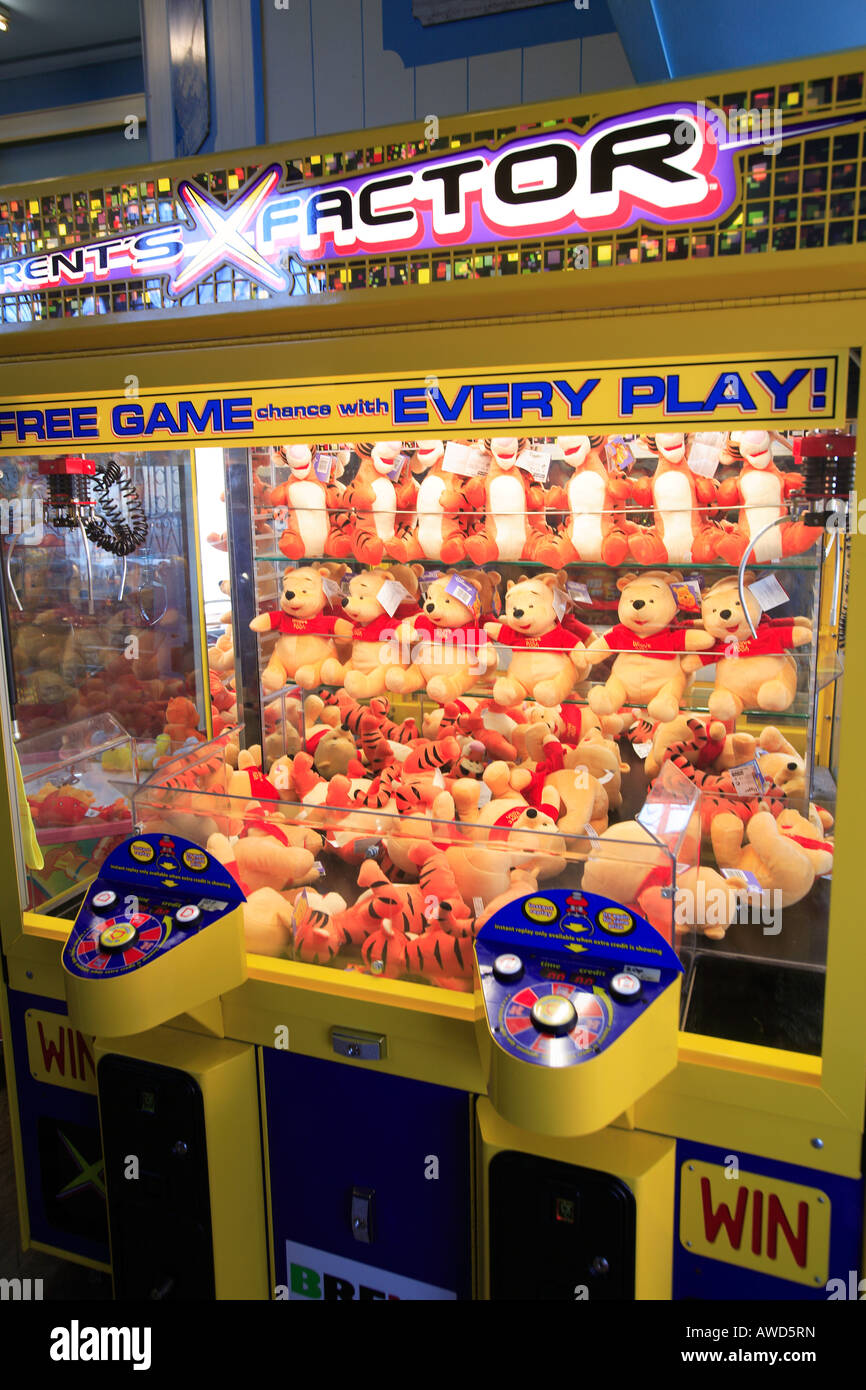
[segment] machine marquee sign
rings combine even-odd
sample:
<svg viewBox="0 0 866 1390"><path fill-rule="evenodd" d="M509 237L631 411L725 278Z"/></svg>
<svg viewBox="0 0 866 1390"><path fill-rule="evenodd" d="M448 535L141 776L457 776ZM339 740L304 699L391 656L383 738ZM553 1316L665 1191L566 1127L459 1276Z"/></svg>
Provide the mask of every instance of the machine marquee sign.
<svg viewBox="0 0 866 1390"><path fill-rule="evenodd" d="M702 102L661 105L605 119L581 133L568 129L517 138L496 149L479 147L322 185L282 187L283 165L271 163L224 205L189 180L180 182L177 191L186 219L0 264L0 296L134 279L166 279L167 294L178 299L219 266L232 266L273 293L306 292L306 278L297 274L303 263L453 246L470 247L513 240L623 230L640 221L663 227L696 224L720 218L734 205L738 194L737 155L768 144L765 125L747 120L721 137L712 113ZM771 145L862 119L862 112L817 119L781 129Z"/></svg>
<svg viewBox="0 0 866 1390"><path fill-rule="evenodd" d="M459 431L468 435L584 432L588 428L640 430L645 421L667 420L681 428L746 427L748 422L799 427L840 424L845 398L845 354L737 359L590 367L540 367L497 375L459 371L426 378L401 377L245 385L185 392L142 391L135 397L107 394L0 402L0 454L43 449L139 447L142 441L161 447L184 440L187 444L314 441L324 438L399 438L447 437Z"/></svg>

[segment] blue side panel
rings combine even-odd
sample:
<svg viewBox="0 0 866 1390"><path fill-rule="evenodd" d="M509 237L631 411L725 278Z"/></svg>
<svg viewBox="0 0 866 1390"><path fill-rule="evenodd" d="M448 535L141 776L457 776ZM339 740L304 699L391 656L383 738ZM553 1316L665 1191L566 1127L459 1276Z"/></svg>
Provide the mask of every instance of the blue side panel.
<svg viewBox="0 0 866 1390"><path fill-rule="evenodd" d="M606 0L593 0L585 9L576 9L573 0L475 18L424 26L412 16L411 0L382 0L382 40L384 49L396 51L407 68L615 32Z"/></svg>
<svg viewBox="0 0 866 1390"><path fill-rule="evenodd" d="M8 994L11 1022L11 1039L15 1064L31 1238L69 1252L107 1263L109 1258L103 1165L96 1096L34 1079L29 1066L25 1024L26 1010L35 1009L67 1017L64 1002L11 990ZM76 1030L64 1034L62 1052L43 1046L43 1056L50 1072L91 1065L78 1047L70 1054Z"/></svg>
<svg viewBox="0 0 866 1390"><path fill-rule="evenodd" d="M654 0L608 0L611 14L636 81L642 83L666 81L671 77L671 70ZM705 32L712 12L702 6L698 12Z"/></svg>
<svg viewBox="0 0 866 1390"><path fill-rule="evenodd" d="M828 1301L826 1286L812 1287L692 1253L680 1243L680 1167L690 1159L724 1166L726 1158L733 1151L687 1141L677 1141L673 1298L693 1300L745 1299L750 1300L794 1299ZM860 1271L863 1221L864 1185L862 1179L852 1179L747 1154L737 1153L741 1170L760 1176L818 1188L830 1198L832 1212L830 1238L829 1279L840 1278L847 1283L849 1271Z"/></svg>
<svg viewBox="0 0 866 1390"><path fill-rule="evenodd" d="M265 1049L264 1070L277 1285L288 1285L286 1241L333 1255L336 1260L350 1261L453 1292L462 1300L471 1297L471 1216L470 1101L465 1092L376 1073L344 1064ZM353 1239L350 1221L352 1188L374 1190L374 1239L369 1245ZM438 1160L438 1179L425 1178L433 1156Z"/></svg>

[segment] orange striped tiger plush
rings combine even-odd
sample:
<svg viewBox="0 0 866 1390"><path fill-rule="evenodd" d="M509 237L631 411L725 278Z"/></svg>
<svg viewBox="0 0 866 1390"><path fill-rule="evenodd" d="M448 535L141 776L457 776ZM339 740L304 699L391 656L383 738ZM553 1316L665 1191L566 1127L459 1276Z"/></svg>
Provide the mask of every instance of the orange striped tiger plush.
<svg viewBox="0 0 866 1390"><path fill-rule="evenodd" d="M398 724L389 718L390 703L386 696L374 697L367 706L361 704L344 690L338 692L332 692L325 696L325 704L335 703L339 709L342 727L352 733L357 739L359 735L361 719L368 713L376 716L381 730L389 741L404 744L412 743L420 736L416 721L410 717Z"/></svg>
<svg viewBox="0 0 866 1390"><path fill-rule="evenodd" d="M365 890L353 906L330 917L301 898L296 905L294 928L295 957L310 963L327 964L344 948L362 944L362 957L371 972L395 979L411 971L431 976L468 977L471 973L473 914L462 898L445 856L431 845L418 845L411 853L419 871L419 883L408 885L391 884L375 861L365 860L358 874L358 886ZM428 932L435 940L425 941Z"/></svg>
<svg viewBox="0 0 866 1390"><path fill-rule="evenodd" d="M417 489L414 482L404 480L405 466L397 479L391 478L402 452L399 440L374 443L357 443L355 448L361 462L356 475L343 494L342 504L352 515L352 552L356 559L371 566L379 566L385 555L400 563L406 563L409 551L405 536L401 534L399 512L414 515L414 505Z"/></svg>

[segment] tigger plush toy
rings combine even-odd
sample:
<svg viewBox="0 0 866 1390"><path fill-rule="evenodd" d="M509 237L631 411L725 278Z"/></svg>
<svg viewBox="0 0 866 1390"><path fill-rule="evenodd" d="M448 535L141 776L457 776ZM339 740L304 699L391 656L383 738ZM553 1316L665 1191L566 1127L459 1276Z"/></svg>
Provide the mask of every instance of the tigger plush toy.
<svg viewBox="0 0 866 1390"><path fill-rule="evenodd" d="M650 528L638 527L628 536L628 546L633 559L642 566L662 563L709 562L715 558L720 529L710 523L710 509L715 506L717 486L714 480L691 473L686 460L686 440L683 434L644 435L644 442L658 459L652 478L629 474L629 485L632 496L640 507L654 510L654 525Z"/></svg>
<svg viewBox="0 0 866 1390"><path fill-rule="evenodd" d="M637 527L626 519L624 510L631 493L629 481L621 471L610 467L604 455L605 435L558 437L557 441L565 463L574 470L565 487L549 489L546 503L552 510L566 513L568 519L560 533L568 545L562 563L601 561L612 566L621 565L628 553L628 536L637 532Z"/></svg>
<svg viewBox="0 0 866 1390"><path fill-rule="evenodd" d="M545 523L545 491L537 484L531 483L529 474L520 464L529 443L528 439L504 438L485 441L491 459L486 476L467 479L465 492L472 510L484 517L483 524L466 540L466 551L475 565L483 565L496 560L507 561L529 560L558 567L563 563L564 543Z"/></svg>
<svg viewBox="0 0 866 1390"><path fill-rule="evenodd" d="M791 520L788 515L789 499L803 488L803 475L796 472L782 472L773 461L770 434L766 431L747 431L730 435L728 457L741 460L739 475L721 482L717 502L720 507L740 506L736 527L726 528L715 540L715 553L729 564L738 565L750 541L772 522L778 522L757 540L750 557L756 562L771 561L802 553L811 548L822 534L822 527L809 527L804 522Z"/></svg>
<svg viewBox="0 0 866 1390"><path fill-rule="evenodd" d="M351 550L356 560L374 566L380 565L385 555L398 562L405 563L408 557L408 546L398 519L398 513L413 515L417 488L413 480L404 476L408 471L406 464L401 464L402 446L400 441L385 441L374 443L358 443L355 449L361 461L357 473L344 492L342 502L351 514ZM392 477L399 468L399 476Z"/></svg>
<svg viewBox="0 0 866 1390"><path fill-rule="evenodd" d="M411 850L420 877L417 884L393 885L374 861L368 858L360 867L357 883L363 892L354 905L333 915L311 908L302 896L297 902L294 924L295 957L314 963L329 963L342 949L361 947L363 960L372 973L395 979L410 973L423 975L441 984L451 980L457 988L471 978L473 917L470 907L464 902L444 855L430 844L422 844Z"/></svg>
<svg viewBox="0 0 866 1390"><path fill-rule="evenodd" d="M417 441L411 461L412 472L424 472L415 501L415 524L407 538L409 560L425 559L453 565L466 558L466 539L469 528L469 503L460 485L461 479L458 474L445 468L446 444L442 441Z"/></svg>
<svg viewBox="0 0 866 1390"><path fill-rule="evenodd" d="M278 542L281 553L292 560L307 558L316 559L326 556L343 557L350 553L351 543L346 531L334 523L341 505L342 489L333 481L324 482L322 463L306 444L298 444L277 449L277 455L289 470L290 477L266 494L267 505L282 509L274 518L285 520L285 528ZM330 461L326 467L330 476Z"/></svg>

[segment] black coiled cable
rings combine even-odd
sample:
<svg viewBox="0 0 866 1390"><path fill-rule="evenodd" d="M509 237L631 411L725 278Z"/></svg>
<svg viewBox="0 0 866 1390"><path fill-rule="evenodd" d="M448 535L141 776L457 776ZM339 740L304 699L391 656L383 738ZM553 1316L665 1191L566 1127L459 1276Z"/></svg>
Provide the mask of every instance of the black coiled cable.
<svg viewBox="0 0 866 1390"><path fill-rule="evenodd" d="M96 493L94 512L82 519L86 535L99 548L118 557L128 556L144 543L148 534L148 523L137 491L131 480L113 459L105 463L99 461L94 482ZM116 484L123 502L122 508L109 497L110 488Z"/></svg>

